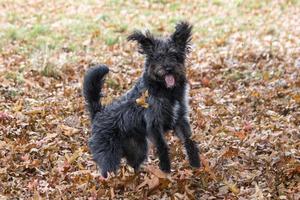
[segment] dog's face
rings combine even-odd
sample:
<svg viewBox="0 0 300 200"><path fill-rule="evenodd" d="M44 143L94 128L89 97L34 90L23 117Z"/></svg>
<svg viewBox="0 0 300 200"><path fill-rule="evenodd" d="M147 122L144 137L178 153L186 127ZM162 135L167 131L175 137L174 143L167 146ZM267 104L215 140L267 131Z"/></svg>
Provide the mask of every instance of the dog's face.
<svg viewBox="0 0 300 200"><path fill-rule="evenodd" d="M146 56L146 67L145 71L148 78L152 80L163 84L167 88L171 88L175 87L178 82L185 78L185 66L184 66L187 53L189 52L192 26L185 22L182 22L176 25L175 31L170 37L166 38L156 38L149 32L143 33L139 31L136 31L128 37L128 40L134 40L138 42L140 46L140 52Z"/></svg>

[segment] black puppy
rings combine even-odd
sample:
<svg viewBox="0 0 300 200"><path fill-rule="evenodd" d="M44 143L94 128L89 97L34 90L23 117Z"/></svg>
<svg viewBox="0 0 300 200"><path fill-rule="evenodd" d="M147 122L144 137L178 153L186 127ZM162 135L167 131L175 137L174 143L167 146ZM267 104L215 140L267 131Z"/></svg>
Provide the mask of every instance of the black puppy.
<svg viewBox="0 0 300 200"><path fill-rule="evenodd" d="M104 77L109 71L105 64L91 69L85 74L83 89L84 95L92 122L92 135L89 141L89 145L94 159L101 169L102 176L107 178L107 172L115 172L119 167L121 158L125 157L129 165L137 170L147 156L148 151L147 144L147 137L153 142L157 149L160 162L160 169L167 173L170 172L170 161L168 153L168 147L164 139L164 133L169 130L174 130L176 135L180 138L184 145L191 166L199 168L200 164L197 145L190 139L191 133L191 129L189 124L188 97L188 93L189 87L187 82L185 65L186 55L189 52L192 26L185 22L177 23L175 32L169 38L156 38L149 32L144 33L136 31L128 37L128 40L138 42L140 49L140 53L144 54L146 58L143 74L132 89L111 104L104 107L99 101L101 97L101 88L103 83ZM147 98L147 108L138 104L135 100L141 97L146 91L149 95Z"/></svg>

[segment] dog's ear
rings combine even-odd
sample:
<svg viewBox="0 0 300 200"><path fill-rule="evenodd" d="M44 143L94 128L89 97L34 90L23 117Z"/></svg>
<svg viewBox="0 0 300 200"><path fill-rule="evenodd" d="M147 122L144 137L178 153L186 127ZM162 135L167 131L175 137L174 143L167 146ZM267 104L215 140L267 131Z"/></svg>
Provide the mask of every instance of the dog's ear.
<svg viewBox="0 0 300 200"><path fill-rule="evenodd" d="M137 41L139 44L140 49L139 52L143 54L150 55L154 51L155 41L153 35L148 31L144 34L140 31L135 31L130 35L127 37L128 41Z"/></svg>
<svg viewBox="0 0 300 200"><path fill-rule="evenodd" d="M181 22L177 24L175 28L175 32L171 35L171 39L172 39L176 46L179 50L185 52L183 53L188 53L190 49L190 44L192 33L192 25L191 25L187 22Z"/></svg>

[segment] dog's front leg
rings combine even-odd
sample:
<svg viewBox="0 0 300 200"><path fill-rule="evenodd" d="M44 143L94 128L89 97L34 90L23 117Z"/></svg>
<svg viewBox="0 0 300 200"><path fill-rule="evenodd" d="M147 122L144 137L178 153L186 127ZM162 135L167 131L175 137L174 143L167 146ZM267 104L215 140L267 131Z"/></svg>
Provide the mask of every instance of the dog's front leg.
<svg viewBox="0 0 300 200"><path fill-rule="evenodd" d="M159 165L161 170L167 173L170 173L170 168L171 168L169 156L167 143L165 141L163 135L163 129L159 125L155 125L151 123L151 125L147 126L147 132L150 137L151 141L153 142L157 149L157 152L159 157L160 163Z"/></svg>
<svg viewBox="0 0 300 200"><path fill-rule="evenodd" d="M190 165L193 167L199 168L200 166L199 151L195 142L190 138L191 134L191 128L187 118L183 117L181 118L183 119L179 119L178 122L175 127L175 133L180 139L183 143L185 147L186 151L189 161Z"/></svg>

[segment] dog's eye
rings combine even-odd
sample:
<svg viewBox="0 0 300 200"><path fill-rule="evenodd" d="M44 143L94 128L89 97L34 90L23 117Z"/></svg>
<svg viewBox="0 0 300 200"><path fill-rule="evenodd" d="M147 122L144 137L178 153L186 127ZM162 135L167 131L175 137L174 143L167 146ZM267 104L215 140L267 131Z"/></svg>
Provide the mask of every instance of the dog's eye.
<svg viewBox="0 0 300 200"><path fill-rule="evenodd" d="M156 67L156 65L150 65L150 68L155 69Z"/></svg>
<svg viewBox="0 0 300 200"><path fill-rule="evenodd" d="M163 54L154 54L156 55L152 55L151 58L153 60L157 61L162 59L163 58Z"/></svg>
<svg viewBox="0 0 300 200"><path fill-rule="evenodd" d="M170 52L169 51L168 56L173 59L178 60L178 56L176 52Z"/></svg>

